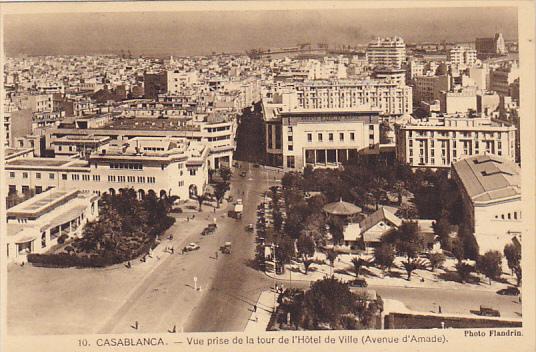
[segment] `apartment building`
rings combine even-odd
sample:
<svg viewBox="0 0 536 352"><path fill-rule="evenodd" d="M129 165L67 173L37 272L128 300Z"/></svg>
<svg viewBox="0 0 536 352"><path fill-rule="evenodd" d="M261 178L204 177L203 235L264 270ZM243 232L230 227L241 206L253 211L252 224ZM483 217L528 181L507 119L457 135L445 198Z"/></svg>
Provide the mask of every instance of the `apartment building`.
<svg viewBox="0 0 536 352"><path fill-rule="evenodd" d="M462 115L434 115L426 120L409 123L405 125L395 125L396 143L396 155L398 160L416 168L420 167L439 168L450 167L452 163L475 155L490 155L499 157L515 162L515 136L516 128L510 124L498 122L485 117L474 117L464 114Z"/></svg>
<svg viewBox="0 0 536 352"><path fill-rule="evenodd" d="M98 196L94 194L84 193L77 190L64 190L50 189L27 200L7 210L7 223L6 250L8 262L15 262L22 263L27 261L26 256L31 253L41 253L45 252L57 243L60 236L66 236L72 238L82 236L82 230L87 222L95 220L99 216Z"/></svg>
<svg viewBox="0 0 536 352"><path fill-rule="evenodd" d="M419 103L423 101L429 103L440 99L441 91L446 91L450 90L450 81L448 75L442 75L438 76L432 75L424 75L420 76L415 76L413 82L414 83L413 92L414 102Z"/></svg>
<svg viewBox="0 0 536 352"><path fill-rule="evenodd" d="M382 116L398 116L411 113L413 108L412 95L412 88L404 85L399 85L396 81L374 80L351 80L347 81L312 81L296 84L290 89L283 93L283 103L289 110L304 109L308 110L321 109L366 109L379 110Z"/></svg>
<svg viewBox="0 0 536 352"><path fill-rule="evenodd" d="M519 77L520 72L519 67L517 63L509 63L501 66L495 69L490 72L490 90L494 91L503 96L511 96L514 83Z"/></svg>
<svg viewBox="0 0 536 352"><path fill-rule="evenodd" d="M449 50L447 54L447 60L452 64L457 65L461 65L466 67L470 67L474 65L477 60L477 51L472 48L460 46L456 46Z"/></svg>
<svg viewBox="0 0 536 352"><path fill-rule="evenodd" d="M203 144L180 138L163 138L137 137L129 140L113 140L100 147L85 160L64 157L50 158L15 158L6 162L6 182L9 193L20 192L24 194L39 193L50 188L61 190L79 189L83 191L97 193L108 192L113 193L124 187L133 187L141 197L151 190L160 196L165 194L170 196L174 195L184 199L199 193L203 192L208 181L208 162L209 148Z"/></svg>
<svg viewBox="0 0 536 352"><path fill-rule="evenodd" d="M285 170L300 170L309 165L315 168L319 167L324 168L335 167L361 153L378 153L379 143L379 111L348 109L321 109L285 111L266 103L263 107L266 126L265 138L268 165L281 167Z"/></svg>
<svg viewBox="0 0 536 352"><path fill-rule="evenodd" d="M369 43L366 52L367 61L372 66L386 66L400 69L406 60L406 46L403 39L399 37L389 37L381 38L379 37Z"/></svg>
<svg viewBox="0 0 536 352"><path fill-rule="evenodd" d="M520 167L509 160L489 155L478 155L454 162L451 169L452 177L458 185L461 195L465 217L475 235L481 253L491 250L503 251L505 245L512 242L513 238L521 239L523 229L522 214L521 187Z"/></svg>

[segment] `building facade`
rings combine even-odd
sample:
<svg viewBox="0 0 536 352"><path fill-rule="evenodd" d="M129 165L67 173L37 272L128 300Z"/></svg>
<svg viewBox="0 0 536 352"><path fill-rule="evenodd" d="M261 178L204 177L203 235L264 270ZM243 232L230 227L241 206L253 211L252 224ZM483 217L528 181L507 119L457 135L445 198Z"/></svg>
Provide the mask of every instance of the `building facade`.
<svg viewBox="0 0 536 352"><path fill-rule="evenodd" d="M181 199L187 199L203 192L208 181L208 162L209 148L200 143L178 138L144 138L138 137L127 140L113 140L100 147L85 160L74 158L16 158L6 162L6 184L9 193L38 194L48 189L68 190L77 189L90 193L100 194L105 192L114 193L123 187L136 189L141 199L148 191L153 191L159 196L177 196Z"/></svg>
<svg viewBox="0 0 536 352"><path fill-rule="evenodd" d="M452 165L452 177L458 185L463 203L465 219L471 227L479 246L481 255L489 250L496 250L502 252L505 245L512 242L514 237L521 241L523 224L522 219L521 184L519 166L509 160L489 155L478 155L458 161Z"/></svg>
<svg viewBox="0 0 536 352"><path fill-rule="evenodd" d="M378 153L379 147L379 111L340 110L324 109L323 110L295 111L287 112L283 111L277 112L272 119L266 120L266 151L269 165L281 167L286 170L301 170L308 165L314 168L336 167L362 153Z"/></svg>
<svg viewBox="0 0 536 352"><path fill-rule="evenodd" d="M476 155L491 155L515 162L515 136L516 128L506 123L495 122L488 118L481 117L451 116L432 117L425 121L420 121L404 125L395 125L396 141L396 156L399 161L406 163L415 168L423 167L436 168L450 167L452 163Z"/></svg>
<svg viewBox="0 0 536 352"><path fill-rule="evenodd" d="M391 37L381 38L379 37L369 43L366 52L367 61L372 66L385 66L400 69L406 60L406 46L404 40L399 37Z"/></svg>
<svg viewBox="0 0 536 352"><path fill-rule="evenodd" d="M448 51L447 58L447 62L448 60L451 64L458 65L462 65L468 67L472 66L476 63L477 59L477 52L475 49L461 46L456 46Z"/></svg>
<svg viewBox="0 0 536 352"><path fill-rule="evenodd" d="M8 262L26 262L26 256L31 253L41 253L45 252L57 243L60 236L72 238L82 236L82 230L86 223L97 219L99 213L98 196L94 194L83 193L77 190L61 190L51 189L27 200L7 210L7 228L8 232L6 244L7 258Z"/></svg>

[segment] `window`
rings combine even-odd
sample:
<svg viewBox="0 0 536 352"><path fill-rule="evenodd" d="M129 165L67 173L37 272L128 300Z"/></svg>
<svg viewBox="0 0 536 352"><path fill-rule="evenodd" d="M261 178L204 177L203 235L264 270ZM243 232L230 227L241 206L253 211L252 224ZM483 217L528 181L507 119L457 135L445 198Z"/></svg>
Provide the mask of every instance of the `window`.
<svg viewBox="0 0 536 352"><path fill-rule="evenodd" d="M344 133L339 133L339 139L340 141L344 141Z"/></svg>
<svg viewBox="0 0 536 352"><path fill-rule="evenodd" d="M355 140L355 133L351 132L350 135L350 140L353 141Z"/></svg>
<svg viewBox="0 0 536 352"><path fill-rule="evenodd" d="M323 137L322 133L318 133L318 141L321 142L323 141Z"/></svg>
<svg viewBox="0 0 536 352"><path fill-rule="evenodd" d="M308 142L312 142L312 133L307 133L307 140Z"/></svg>
<svg viewBox="0 0 536 352"><path fill-rule="evenodd" d="M118 176L118 182L124 183L125 181L125 176Z"/></svg>
<svg viewBox="0 0 536 352"><path fill-rule="evenodd" d="M96 182L100 181L100 175L93 175L93 181L98 181Z"/></svg>
<svg viewBox="0 0 536 352"><path fill-rule="evenodd" d="M9 194L16 194L17 192L17 190L16 185L9 185Z"/></svg>
<svg viewBox="0 0 536 352"><path fill-rule="evenodd" d="M82 180L84 181L88 181L90 180L90 176L88 175L82 175Z"/></svg>
<svg viewBox="0 0 536 352"><path fill-rule="evenodd" d="M189 170L190 176L194 176L196 175L196 171L198 170L192 168L190 169Z"/></svg>
<svg viewBox="0 0 536 352"><path fill-rule="evenodd" d="M184 164L180 163L178 163L178 169L182 169L183 168Z"/></svg>
<svg viewBox="0 0 536 352"><path fill-rule="evenodd" d="M295 160L294 156L287 156L287 167L290 168L294 168L295 166Z"/></svg>
<svg viewBox="0 0 536 352"><path fill-rule="evenodd" d="M115 182L116 178L117 177L113 176L109 175L108 178L108 182Z"/></svg>
<svg viewBox="0 0 536 352"><path fill-rule="evenodd" d="M49 179L53 180L55 177L54 173L49 173Z"/></svg>
<svg viewBox="0 0 536 352"><path fill-rule="evenodd" d="M10 172L9 175L10 173L10 178L15 178L15 172Z"/></svg>
<svg viewBox="0 0 536 352"><path fill-rule="evenodd" d="M145 183L145 177L143 176L138 176L138 183Z"/></svg>
<svg viewBox="0 0 536 352"><path fill-rule="evenodd" d="M288 145L288 151L293 151L293 145Z"/></svg>
<svg viewBox="0 0 536 352"><path fill-rule="evenodd" d="M36 174L36 179L41 179L41 174L42 173L38 172Z"/></svg>
<svg viewBox="0 0 536 352"><path fill-rule="evenodd" d="M288 141L291 142L293 141L293 136L289 135L288 137Z"/></svg>
<svg viewBox="0 0 536 352"><path fill-rule="evenodd" d="M42 186L36 186L35 191L36 189L36 194L38 194L42 193Z"/></svg>
<svg viewBox="0 0 536 352"><path fill-rule="evenodd" d="M156 181L155 177L147 177L148 184L149 183L155 183Z"/></svg>
<svg viewBox="0 0 536 352"><path fill-rule="evenodd" d="M184 186L184 181L179 181L178 184L179 188L180 187Z"/></svg>
<svg viewBox="0 0 536 352"><path fill-rule="evenodd" d="M329 133L328 135L328 139L331 143L332 141L333 143L334 137L333 133Z"/></svg>
<svg viewBox="0 0 536 352"><path fill-rule="evenodd" d="M62 180L67 180L67 174L62 174Z"/></svg>
<svg viewBox="0 0 536 352"><path fill-rule="evenodd" d="M128 176L127 179L129 183L131 183L135 182L135 177L133 176Z"/></svg>
<svg viewBox="0 0 536 352"><path fill-rule="evenodd" d="M22 175L24 179L27 179L28 177L28 173L27 172L23 172Z"/></svg>

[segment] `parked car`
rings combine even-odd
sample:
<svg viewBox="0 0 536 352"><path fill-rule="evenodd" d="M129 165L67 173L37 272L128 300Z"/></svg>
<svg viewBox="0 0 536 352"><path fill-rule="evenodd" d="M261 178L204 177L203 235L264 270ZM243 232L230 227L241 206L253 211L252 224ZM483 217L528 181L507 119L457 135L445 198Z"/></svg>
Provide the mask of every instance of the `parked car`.
<svg viewBox="0 0 536 352"><path fill-rule="evenodd" d="M363 288L368 286L368 284L366 280L364 279L355 279L348 282L349 287L358 287Z"/></svg>
<svg viewBox="0 0 536 352"><path fill-rule="evenodd" d="M252 224L248 224L246 227L246 231L252 232L254 229L254 225Z"/></svg>
<svg viewBox="0 0 536 352"><path fill-rule="evenodd" d="M520 290L516 287L512 286L509 286L496 292L501 295L517 296L520 294Z"/></svg>
<svg viewBox="0 0 536 352"><path fill-rule="evenodd" d="M241 177L245 177L247 174L247 172L246 171L242 171L240 174Z"/></svg>
<svg viewBox="0 0 536 352"><path fill-rule="evenodd" d="M258 164L254 164L253 166L254 168L258 168L261 166Z"/></svg>
<svg viewBox="0 0 536 352"><path fill-rule="evenodd" d="M184 247L185 251L192 251L200 249L200 246L198 244L194 243L189 243L188 245Z"/></svg>
<svg viewBox="0 0 536 352"><path fill-rule="evenodd" d="M490 307L481 305L480 308L479 315L483 316L496 317L500 317L500 312L497 310Z"/></svg>

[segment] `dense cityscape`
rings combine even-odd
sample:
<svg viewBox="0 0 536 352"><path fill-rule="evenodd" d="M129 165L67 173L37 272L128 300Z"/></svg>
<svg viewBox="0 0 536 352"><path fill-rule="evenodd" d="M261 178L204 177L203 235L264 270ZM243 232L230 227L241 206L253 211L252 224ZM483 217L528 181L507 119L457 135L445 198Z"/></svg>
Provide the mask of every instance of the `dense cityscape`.
<svg viewBox="0 0 536 352"><path fill-rule="evenodd" d="M517 40L496 33L467 42L407 42L400 36L379 37L363 45L330 45L326 43L300 43L291 47L253 48L243 53L216 53L205 56L143 56L124 50L116 55L7 56L4 69L5 187L7 212L8 328L11 334L179 333L183 332L383 329L521 327L521 248L522 228L520 126L520 77Z"/></svg>

